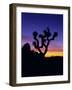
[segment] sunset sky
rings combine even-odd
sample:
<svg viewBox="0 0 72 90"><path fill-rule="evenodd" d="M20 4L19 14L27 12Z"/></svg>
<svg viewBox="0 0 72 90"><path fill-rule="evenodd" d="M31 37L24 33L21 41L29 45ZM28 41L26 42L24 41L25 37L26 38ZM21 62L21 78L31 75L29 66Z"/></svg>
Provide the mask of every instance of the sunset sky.
<svg viewBox="0 0 72 90"><path fill-rule="evenodd" d="M22 45L22 47L25 43L29 43L31 47L31 49L35 50L34 49L34 48L32 44L33 40L34 41L32 33L35 31L36 31L40 34L44 32L43 31L47 28L45 27L49 27L50 28L50 32L53 34L55 32L59 33L58 34L58 37L50 43L48 50L48 51L45 56L47 57L52 56L63 56L63 15L58 14L60 15L54 14L41 14L37 13L39 14L33 13L22 13L21 16L22 14L21 19L22 22L21 23L22 27L21 25L22 29L21 27L22 33L22 43L21 41Z"/></svg>

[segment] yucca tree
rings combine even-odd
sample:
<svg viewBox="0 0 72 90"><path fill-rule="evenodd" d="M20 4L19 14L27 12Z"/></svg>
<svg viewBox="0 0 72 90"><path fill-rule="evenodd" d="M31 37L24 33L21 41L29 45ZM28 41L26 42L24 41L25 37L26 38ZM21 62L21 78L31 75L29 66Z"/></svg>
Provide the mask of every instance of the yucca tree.
<svg viewBox="0 0 72 90"><path fill-rule="evenodd" d="M44 57L46 53L47 53L48 49L48 47L51 41L54 40L55 40L55 39L58 35L58 33L56 32L52 33L54 34L52 35L49 28L47 26L46 30L44 30L42 34L38 34L35 30L35 32L33 32L33 36L34 40L33 43L34 47L40 52L40 55L41 53ZM41 48L45 48L44 52L41 51ZM39 42L39 39L41 39L41 42ZM40 45L40 43L41 43L41 44Z"/></svg>

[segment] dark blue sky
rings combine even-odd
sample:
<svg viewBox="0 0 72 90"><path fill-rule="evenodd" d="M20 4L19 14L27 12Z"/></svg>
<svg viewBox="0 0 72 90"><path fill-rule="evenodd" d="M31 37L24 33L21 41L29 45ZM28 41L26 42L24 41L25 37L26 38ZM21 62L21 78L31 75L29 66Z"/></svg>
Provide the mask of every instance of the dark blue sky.
<svg viewBox="0 0 72 90"><path fill-rule="evenodd" d="M41 14L37 13L39 14L33 13L24 13L20 14L22 15L21 19L22 23L21 26L22 24L22 45L26 43L26 42L30 43L31 47L32 46L33 38L32 33L35 31L37 31L39 34L43 32L43 30L45 30L47 26L48 28L49 26L50 30L51 33L58 32L58 36L56 40L51 42L50 48L54 47L57 48L55 47L62 48L63 44L63 15L58 14L60 15L56 14Z"/></svg>

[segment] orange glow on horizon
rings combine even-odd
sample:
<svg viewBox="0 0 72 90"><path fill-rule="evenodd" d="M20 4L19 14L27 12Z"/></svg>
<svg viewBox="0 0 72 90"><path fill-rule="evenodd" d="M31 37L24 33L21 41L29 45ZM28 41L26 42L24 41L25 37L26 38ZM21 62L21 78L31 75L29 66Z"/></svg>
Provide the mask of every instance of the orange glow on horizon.
<svg viewBox="0 0 72 90"><path fill-rule="evenodd" d="M63 56L63 52L61 51L56 52L58 51L48 51L45 56L46 57L58 56Z"/></svg>

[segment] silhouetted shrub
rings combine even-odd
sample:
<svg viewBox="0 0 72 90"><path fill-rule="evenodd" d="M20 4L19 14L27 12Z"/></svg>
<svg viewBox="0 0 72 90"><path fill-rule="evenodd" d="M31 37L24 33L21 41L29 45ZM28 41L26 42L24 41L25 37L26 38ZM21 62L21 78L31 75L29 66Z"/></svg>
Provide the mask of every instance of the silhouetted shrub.
<svg viewBox="0 0 72 90"><path fill-rule="evenodd" d="M41 54L44 56L47 52L48 48L49 45L51 41L55 39L58 35L57 31L56 33L55 31L53 35L52 35L49 28L47 26L47 29L43 31L43 34L39 34L38 36L38 34L35 30L35 32L33 32L33 39L34 37L33 45L40 53ZM42 53L41 48L43 48L44 46L45 50L44 53L43 51ZM41 47L39 44L39 42L40 44L39 39L41 39ZM52 36L52 37L51 38L51 36Z"/></svg>

